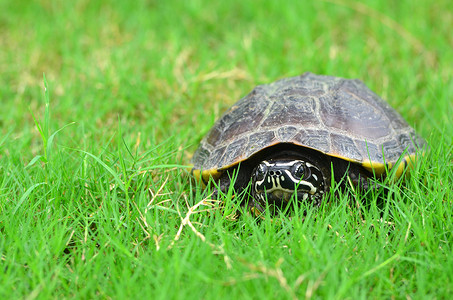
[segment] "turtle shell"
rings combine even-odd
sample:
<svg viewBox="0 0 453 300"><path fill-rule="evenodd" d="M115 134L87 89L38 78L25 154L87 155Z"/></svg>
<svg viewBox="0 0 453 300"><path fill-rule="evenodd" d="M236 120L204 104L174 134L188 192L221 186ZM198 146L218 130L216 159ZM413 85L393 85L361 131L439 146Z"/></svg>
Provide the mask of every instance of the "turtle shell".
<svg viewBox="0 0 453 300"><path fill-rule="evenodd" d="M397 176L400 176L404 168L414 159L416 151L426 143L389 104L375 94L362 81L306 73L301 76L283 79L270 84L257 86L252 92L232 106L215 124L201 142L192 159L194 176L199 176L201 170L204 180L210 176L217 177L223 171L249 158L264 149L282 143L287 143L310 148L326 154L359 164L378 175L385 172L386 167L391 168L398 163Z"/></svg>

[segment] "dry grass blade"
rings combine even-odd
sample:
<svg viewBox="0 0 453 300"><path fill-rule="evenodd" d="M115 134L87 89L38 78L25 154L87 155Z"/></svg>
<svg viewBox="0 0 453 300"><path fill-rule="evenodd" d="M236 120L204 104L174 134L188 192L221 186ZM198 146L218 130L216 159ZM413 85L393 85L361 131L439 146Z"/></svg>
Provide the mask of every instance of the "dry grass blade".
<svg viewBox="0 0 453 300"><path fill-rule="evenodd" d="M281 287L285 290L290 294L292 299L298 299L294 291L289 285L287 280L283 273L282 269L280 267L284 260L281 257L277 262L275 268L269 268L264 265L261 262L257 265L242 260L242 263L247 266L250 270L263 274L263 275L275 278L279 283Z"/></svg>
<svg viewBox="0 0 453 300"><path fill-rule="evenodd" d="M203 211L207 211L207 209L199 210L197 209L201 206L207 206L211 208L209 210L215 209L214 204L220 202L217 200L208 199L204 199L192 206L188 206L188 210L184 218L180 215L181 220L181 224L173 240L167 248L168 251L174 246L175 242L179 240L181 236L182 231L185 226L189 226L189 227L195 234L199 238L210 246L215 254L223 255L225 263L228 269L232 269L232 261L230 257L226 253L222 245L216 245L212 243L207 241L205 236L200 232L198 231L190 220L191 215L195 213L199 213ZM187 204L188 204L186 196L184 195Z"/></svg>
<svg viewBox="0 0 453 300"><path fill-rule="evenodd" d="M153 235L153 238L155 242L156 250L159 251L160 249L160 242L163 236L163 233L158 236L156 235Z"/></svg>
<svg viewBox="0 0 453 300"><path fill-rule="evenodd" d="M168 180L169 176L167 176L167 177L159 188L157 192L155 193L154 194L150 187L149 189L148 189L151 195L151 199L147 205L147 206L145 210L145 214L149 208L153 203L155 201L156 197L160 195L161 192L166 184Z"/></svg>
<svg viewBox="0 0 453 300"><path fill-rule="evenodd" d="M205 205L209 206L212 205L208 203L206 199L203 199L193 206L188 208L188 210L184 218L181 217L181 223L179 228L172 242L168 247L167 249L171 249L174 245L175 242L178 241L181 235L183 228L190 223L190 216L195 213L197 213L197 210L199 206ZM200 237L203 241L205 241L205 237L195 229L192 224L191 230L192 229L196 234L196 235Z"/></svg>
<svg viewBox="0 0 453 300"><path fill-rule="evenodd" d="M237 68L227 71L215 71L204 74L200 74L200 75L196 77L194 81L201 82L203 82L208 81L214 79L228 79L228 78L236 80L245 80L250 79L250 74L248 74L245 70Z"/></svg>
<svg viewBox="0 0 453 300"><path fill-rule="evenodd" d="M316 280L315 282L310 281L307 287L306 294L305 292L305 297L306 299L310 299L313 297L314 293L319 287L323 280L326 274L324 271Z"/></svg>

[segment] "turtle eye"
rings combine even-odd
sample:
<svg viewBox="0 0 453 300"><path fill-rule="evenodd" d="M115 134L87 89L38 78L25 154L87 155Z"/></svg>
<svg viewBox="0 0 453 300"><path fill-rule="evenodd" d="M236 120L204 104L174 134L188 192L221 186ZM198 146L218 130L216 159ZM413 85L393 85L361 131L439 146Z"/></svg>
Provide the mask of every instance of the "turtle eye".
<svg viewBox="0 0 453 300"><path fill-rule="evenodd" d="M255 180L258 181L262 181L264 178L267 172L267 165L263 163L261 163L256 167L255 176Z"/></svg>
<svg viewBox="0 0 453 300"><path fill-rule="evenodd" d="M304 176L306 172L306 170L304 164L300 161L294 164L291 169L292 169L291 172L294 178L298 179L302 179Z"/></svg>

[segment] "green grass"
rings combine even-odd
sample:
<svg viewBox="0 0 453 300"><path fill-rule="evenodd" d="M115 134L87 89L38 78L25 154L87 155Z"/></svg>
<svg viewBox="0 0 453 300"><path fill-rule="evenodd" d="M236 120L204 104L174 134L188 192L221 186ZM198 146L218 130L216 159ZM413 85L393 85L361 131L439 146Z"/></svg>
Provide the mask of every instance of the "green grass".
<svg viewBox="0 0 453 300"><path fill-rule="evenodd" d="M220 1L5 1L0 2L0 256L0 299L93 298L215 298L301 298L448 298L453 292L452 223L453 145L453 66L451 26L453 19L450 1L376 1L358 2L346 0L306 1ZM427 139L431 148L404 184L390 184L383 207L376 205L376 195L356 196L366 202L358 208L349 201L355 198L353 191L342 192L318 209L308 209L308 216L257 221L247 214L234 218L235 203L230 195L213 202L189 178L186 166L199 141L223 111L255 86L307 71L360 79L390 103Z"/></svg>

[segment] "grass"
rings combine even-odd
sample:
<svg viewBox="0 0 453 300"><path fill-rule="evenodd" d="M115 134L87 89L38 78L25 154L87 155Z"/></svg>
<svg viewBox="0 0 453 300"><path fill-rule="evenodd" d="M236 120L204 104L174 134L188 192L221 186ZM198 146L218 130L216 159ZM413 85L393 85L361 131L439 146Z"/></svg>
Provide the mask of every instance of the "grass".
<svg viewBox="0 0 453 300"><path fill-rule="evenodd" d="M0 6L0 91L2 107L0 114L0 289L0 298L166 298L352 298L446 298L453 293L452 204L453 94L451 12L449 1L398 1L357 1L339 0L289 2L259 1L253 4L242 1L211 2L143 1L1 1ZM256 85L307 71L361 79L392 105L427 139L431 148L406 182L389 185L383 208L376 204L377 195L356 195L367 203L357 207L349 204L355 192L344 191L317 209L308 209L308 216L257 221L247 214L233 216L236 204L228 194L219 201L210 200L190 179L186 167L198 143L222 112Z"/></svg>

